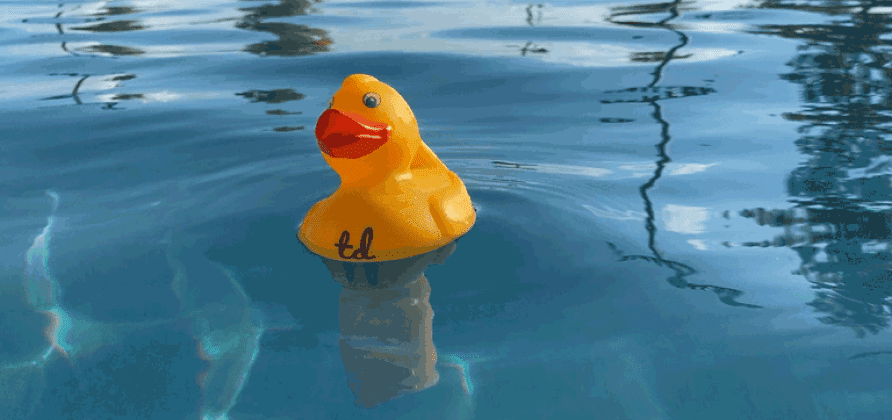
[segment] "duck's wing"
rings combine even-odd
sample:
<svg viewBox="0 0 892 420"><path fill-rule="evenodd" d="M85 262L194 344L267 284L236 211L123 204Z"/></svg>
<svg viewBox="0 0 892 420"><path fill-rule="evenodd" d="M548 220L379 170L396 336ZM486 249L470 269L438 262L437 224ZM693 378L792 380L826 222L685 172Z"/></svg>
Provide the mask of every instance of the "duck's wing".
<svg viewBox="0 0 892 420"><path fill-rule="evenodd" d="M420 146L410 166L410 170L423 169L430 169L449 170L445 165L427 145L422 141Z"/></svg>

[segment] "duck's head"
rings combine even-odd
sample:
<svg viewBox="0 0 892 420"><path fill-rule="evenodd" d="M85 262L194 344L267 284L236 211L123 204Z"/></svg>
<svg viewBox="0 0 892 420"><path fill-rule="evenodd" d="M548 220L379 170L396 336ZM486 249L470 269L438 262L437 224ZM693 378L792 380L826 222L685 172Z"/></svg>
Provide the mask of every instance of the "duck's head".
<svg viewBox="0 0 892 420"><path fill-rule="evenodd" d="M315 133L319 146L326 161L341 177L342 185L373 185L391 177L399 177L408 173L411 162L422 142L420 137L416 120L408 104L395 89L371 76L362 74L354 74L345 79L340 89L333 95L329 108L322 113L317 122Z"/></svg>

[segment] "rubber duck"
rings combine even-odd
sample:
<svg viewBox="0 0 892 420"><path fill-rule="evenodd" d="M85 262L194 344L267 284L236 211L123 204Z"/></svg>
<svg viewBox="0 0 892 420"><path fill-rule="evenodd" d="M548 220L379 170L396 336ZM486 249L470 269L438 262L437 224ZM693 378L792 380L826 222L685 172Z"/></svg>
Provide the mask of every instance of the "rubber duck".
<svg viewBox="0 0 892 420"><path fill-rule="evenodd" d="M298 237L310 251L327 258L343 261L388 261L419 255L443 246L469 231L477 217L462 179L449 169L421 139L416 118L404 98L393 88L370 75L356 74L347 77L317 121L315 133L323 159L340 175L341 184L333 194L311 207L299 228Z"/></svg>

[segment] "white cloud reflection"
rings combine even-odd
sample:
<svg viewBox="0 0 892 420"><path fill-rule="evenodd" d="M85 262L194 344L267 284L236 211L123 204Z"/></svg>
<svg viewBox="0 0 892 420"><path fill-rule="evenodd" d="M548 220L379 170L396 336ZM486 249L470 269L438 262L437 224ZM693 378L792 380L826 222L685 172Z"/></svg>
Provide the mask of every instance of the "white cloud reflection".
<svg viewBox="0 0 892 420"><path fill-rule="evenodd" d="M646 217L645 213L631 210L621 210L602 205L600 208L588 205L582 205L582 207L592 212L595 216L618 220L642 220Z"/></svg>
<svg viewBox="0 0 892 420"><path fill-rule="evenodd" d="M673 232L687 234L695 234L705 232L705 223L709 216L709 212L707 208L699 207L689 207L669 204L664 207L662 211L662 219L666 230Z"/></svg>
<svg viewBox="0 0 892 420"><path fill-rule="evenodd" d="M671 166L669 171L669 175L687 175L702 172L711 167L717 165L717 163L706 164L688 163L686 164L680 164Z"/></svg>

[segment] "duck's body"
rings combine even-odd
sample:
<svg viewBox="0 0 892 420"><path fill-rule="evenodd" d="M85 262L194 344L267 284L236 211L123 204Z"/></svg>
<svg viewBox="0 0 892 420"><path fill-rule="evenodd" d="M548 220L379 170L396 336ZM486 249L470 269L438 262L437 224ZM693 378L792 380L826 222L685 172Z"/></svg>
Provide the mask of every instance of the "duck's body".
<svg viewBox="0 0 892 420"><path fill-rule="evenodd" d="M315 131L323 156L341 177L341 186L332 195L316 204L310 209L299 230L299 238L314 253L336 260L381 261L400 259L427 252L445 245L468 231L475 222L475 214L467 190L457 175L448 169L421 139L414 116L402 97L389 86L368 75L351 75L333 98L331 107L320 118Z"/></svg>

